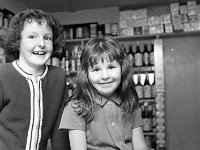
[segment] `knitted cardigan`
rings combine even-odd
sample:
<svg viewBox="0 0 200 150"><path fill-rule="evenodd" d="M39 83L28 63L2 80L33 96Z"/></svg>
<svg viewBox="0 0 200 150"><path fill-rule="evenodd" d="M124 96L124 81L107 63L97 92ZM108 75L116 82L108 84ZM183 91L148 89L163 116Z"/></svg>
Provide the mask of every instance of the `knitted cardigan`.
<svg viewBox="0 0 200 150"><path fill-rule="evenodd" d="M65 89L65 75L63 71L59 68L51 66L47 66L43 73L38 77L38 80L35 80L32 75L25 73L17 64L15 60L13 63L9 63L0 65L0 150L45 150L47 146L47 142L50 136L53 150L69 150L69 144L68 137L67 133L61 133L58 129L63 108L64 95Z"/></svg>

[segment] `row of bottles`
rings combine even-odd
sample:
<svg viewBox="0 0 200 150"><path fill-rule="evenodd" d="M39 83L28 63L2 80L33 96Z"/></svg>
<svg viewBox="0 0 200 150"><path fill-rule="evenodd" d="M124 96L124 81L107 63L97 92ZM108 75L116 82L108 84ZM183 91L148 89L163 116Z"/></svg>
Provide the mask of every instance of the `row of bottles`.
<svg viewBox="0 0 200 150"><path fill-rule="evenodd" d="M146 72L147 73L138 73L133 75L133 79L138 96L140 99L151 98L155 98L156 94L155 85L155 77L154 73L150 73Z"/></svg>
<svg viewBox="0 0 200 150"><path fill-rule="evenodd" d="M118 23L108 23L104 24L92 23L87 23L85 24L81 24L69 25L65 25L63 26L65 30L65 38L68 39L73 39L90 38L96 37L111 36L117 36L119 32L118 25Z"/></svg>
<svg viewBox="0 0 200 150"><path fill-rule="evenodd" d="M81 52L82 52L79 44L75 45L69 48L66 48L66 51L63 52L62 56L58 57L57 56L53 56L47 63L47 64L55 66L60 67L65 71L68 76L72 74L77 72L79 70L80 66L80 58Z"/></svg>
<svg viewBox="0 0 200 150"><path fill-rule="evenodd" d="M121 43L122 47L128 56L132 64L132 66L136 67L147 66L154 66L154 48L153 41L151 40L146 40L148 41L144 41L128 42L123 42Z"/></svg>
<svg viewBox="0 0 200 150"><path fill-rule="evenodd" d="M65 57L62 57L62 62L63 62L61 66L62 69L66 71L66 75L70 75L72 73L76 73L80 68L80 57L82 52L80 46L81 45L75 45L72 50L67 49L65 52Z"/></svg>

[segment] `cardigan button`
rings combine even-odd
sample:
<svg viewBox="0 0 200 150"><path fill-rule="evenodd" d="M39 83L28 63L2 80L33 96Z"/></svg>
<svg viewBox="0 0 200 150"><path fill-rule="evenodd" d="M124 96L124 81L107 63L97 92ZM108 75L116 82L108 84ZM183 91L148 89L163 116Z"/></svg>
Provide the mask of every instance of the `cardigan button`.
<svg viewBox="0 0 200 150"><path fill-rule="evenodd" d="M109 100L108 103L108 105L111 105L112 104Z"/></svg>

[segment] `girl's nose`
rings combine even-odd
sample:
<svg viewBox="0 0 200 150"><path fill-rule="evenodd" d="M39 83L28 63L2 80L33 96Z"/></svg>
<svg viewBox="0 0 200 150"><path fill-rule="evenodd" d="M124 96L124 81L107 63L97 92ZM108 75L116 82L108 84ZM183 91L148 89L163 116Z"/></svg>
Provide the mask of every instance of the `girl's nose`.
<svg viewBox="0 0 200 150"><path fill-rule="evenodd" d="M107 70L102 70L102 79L106 80L109 79L110 75L109 77L109 71Z"/></svg>
<svg viewBox="0 0 200 150"><path fill-rule="evenodd" d="M40 48L44 48L45 47L45 43L43 38L39 38L38 41L38 45Z"/></svg>

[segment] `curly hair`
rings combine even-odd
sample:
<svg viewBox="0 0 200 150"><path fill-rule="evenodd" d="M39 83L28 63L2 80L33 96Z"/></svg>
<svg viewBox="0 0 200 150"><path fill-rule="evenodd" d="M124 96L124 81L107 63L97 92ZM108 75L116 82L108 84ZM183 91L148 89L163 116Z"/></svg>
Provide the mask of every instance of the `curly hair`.
<svg viewBox="0 0 200 150"><path fill-rule="evenodd" d="M121 101L121 107L124 112L124 114L134 111L138 106L139 100L135 87L133 80L133 70L131 66L130 62L124 51L118 41L111 37L98 38L98 37L90 40L84 47L81 56L80 60L81 64L81 68L78 75L77 80L77 86L75 95L72 96L68 101L74 100L73 101L72 106L77 114L84 118L88 121L91 121L93 117L96 106L95 102L94 98L95 99L94 95L98 94L98 91L93 87L88 78L88 69L99 62L106 59L110 61L116 60L120 65L122 69L121 76L121 82L119 86L116 90L116 94L120 97Z"/></svg>
<svg viewBox="0 0 200 150"><path fill-rule="evenodd" d="M53 54L58 53L62 50L62 48L64 45L64 41L63 28L60 24L58 20L57 20L51 15L47 13L42 10L38 9L31 9L29 8L25 10L20 12L13 17L10 22L8 28L4 29L2 33L0 38L1 40L1 47L4 48L6 54L9 58L14 59L18 59L19 57L19 51L21 36L21 32L22 32L24 28L24 24L26 21L33 20L40 24L42 20L45 20L49 26L52 30L53 34Z"/></svg>

